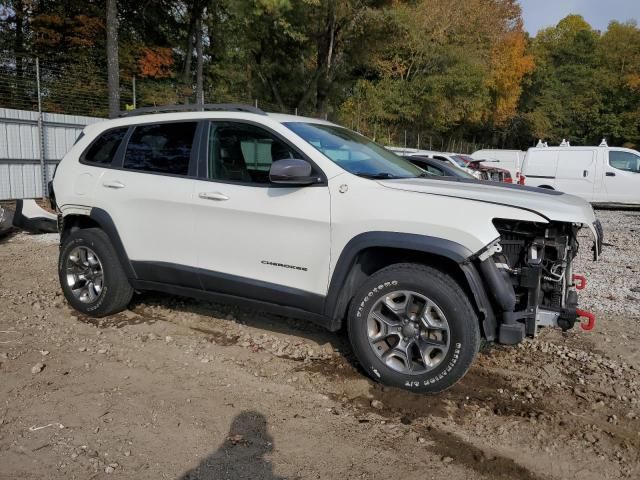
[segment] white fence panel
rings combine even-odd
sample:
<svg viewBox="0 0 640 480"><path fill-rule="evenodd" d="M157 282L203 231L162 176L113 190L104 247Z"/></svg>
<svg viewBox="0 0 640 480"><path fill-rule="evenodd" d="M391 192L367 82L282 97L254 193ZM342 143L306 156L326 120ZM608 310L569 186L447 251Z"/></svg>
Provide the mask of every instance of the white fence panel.
<svg viewBox="0 0 640 480"><path fill-rule="evenodd" d="M85 125L104 120L102 118L52 113L43 113L43 127L45 168L46 177L42 176L40 144L40 136L37 112L0 108L0 200L43 197L43 181L51 179L56 165L73 145Z"/></svg>

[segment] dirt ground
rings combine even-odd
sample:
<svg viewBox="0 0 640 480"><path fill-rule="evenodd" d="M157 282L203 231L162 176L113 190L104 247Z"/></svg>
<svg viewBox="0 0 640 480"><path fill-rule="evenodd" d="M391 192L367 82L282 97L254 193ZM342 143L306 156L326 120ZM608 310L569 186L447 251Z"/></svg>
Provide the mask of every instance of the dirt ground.
<svg viewBox="0 0 640 480"><path fill-rule="evenodd" d="M609 242L600 263L590 263L586 238L577 268L592 280L583 301L599 315L595 331L546 332L516 347L495 346L481 353L468 375L449 392L432 397L383 388L366 379L356 367L344 334L330 334L310 324L263 313L157 294L137 294L128 311L96 322L71 310L62 297L56 276L57 248L55 235L31 236L19 233L0 239L0 479L72 478L198 479L430 479L595 479L640 478L640 406L639 402L640 272L640 212L599 212Z"/></svg>

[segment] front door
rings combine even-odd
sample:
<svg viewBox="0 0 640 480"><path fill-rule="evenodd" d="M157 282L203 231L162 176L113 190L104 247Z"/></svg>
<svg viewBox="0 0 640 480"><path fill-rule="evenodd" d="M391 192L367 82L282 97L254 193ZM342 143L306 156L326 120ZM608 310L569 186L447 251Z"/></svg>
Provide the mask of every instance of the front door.
<svg viewBox="0 0 640 480"><path fill-rule="evenodd" d="M311 311L318 310L327 289L330 259L330 197L326 182L304 187L290 187L270 183L268 174L272 161L288 158L305 158L297 149L275 134L262 127L242 122L216 121L210 123L208 130L205 177L195 183L197 256L203 287L208 290L292 306Z"/></svg>
<svg viewBox="0 0 640 480"><path fill-rule="evenodd" d="M608 161L604 169L604 183L607 201L613 203L636 204L640 204L640 157L638 154L622 150L610 150L608 153Z"/></svg>

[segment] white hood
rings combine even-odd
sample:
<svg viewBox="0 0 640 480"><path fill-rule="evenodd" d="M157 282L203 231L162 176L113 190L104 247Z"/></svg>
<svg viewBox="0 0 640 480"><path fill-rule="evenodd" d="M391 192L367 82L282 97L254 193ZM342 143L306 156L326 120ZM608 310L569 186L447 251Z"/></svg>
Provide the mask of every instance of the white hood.
<svg viewBox="0 0 640 480"><path fill-rule="evenodd" d="M551 190L523 186L466 180L432 179L419 178L415 179L404 179L384 180L378 181L385 187L426 194L446 196L514 207L532 211L552 221L579 223L592 228L596 218L592 207L587 201L575 196Z"/></svg>

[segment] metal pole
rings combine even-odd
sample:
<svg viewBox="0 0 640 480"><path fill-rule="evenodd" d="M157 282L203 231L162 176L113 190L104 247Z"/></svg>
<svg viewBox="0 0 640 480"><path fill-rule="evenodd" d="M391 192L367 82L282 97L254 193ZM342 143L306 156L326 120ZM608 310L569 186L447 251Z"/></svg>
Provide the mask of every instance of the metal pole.
<svg viewBox="0 0 640 480"><path fill-rule="evenodd" d="M255 108L258 108L258 100L256 97L255 102Z"/></svg>
<svg viewBox="0 0 640 480"><path fill-rule="evenodd" d="M407 146L407 132L405 128L404 133L404 147L406 150Z"/></svg>
<svg viewBox="0 0 640 480"><path fill-rule="evenodd" d="M42 106L39 59L36 56L36 81L37 87L38 109L38 120L37 124L40 144L40 156L42 191L42 199L44 200L48 197L47 184L47 177L45 155L45 143L44 130Z"/></svg>
<svg viewBox="0 0 640 480"><path fill-rule="evenodd" d="M417 136L417 148L419 151L420 147L420 133L418 133Z"/></svg>
<svg viewBox="0 0 640 480"><path fill-rule="evenodd" d="M295 107L295 114L297 117L298 113L298 109L299 108Z"/></svg>
<svg viewBox="0 0 640 480"><path fill-rule="evenodd" d="M132 78L132 82L133 100L133 109L136 109L137 107L136 94L136 78L134 75Z"/></svg>

